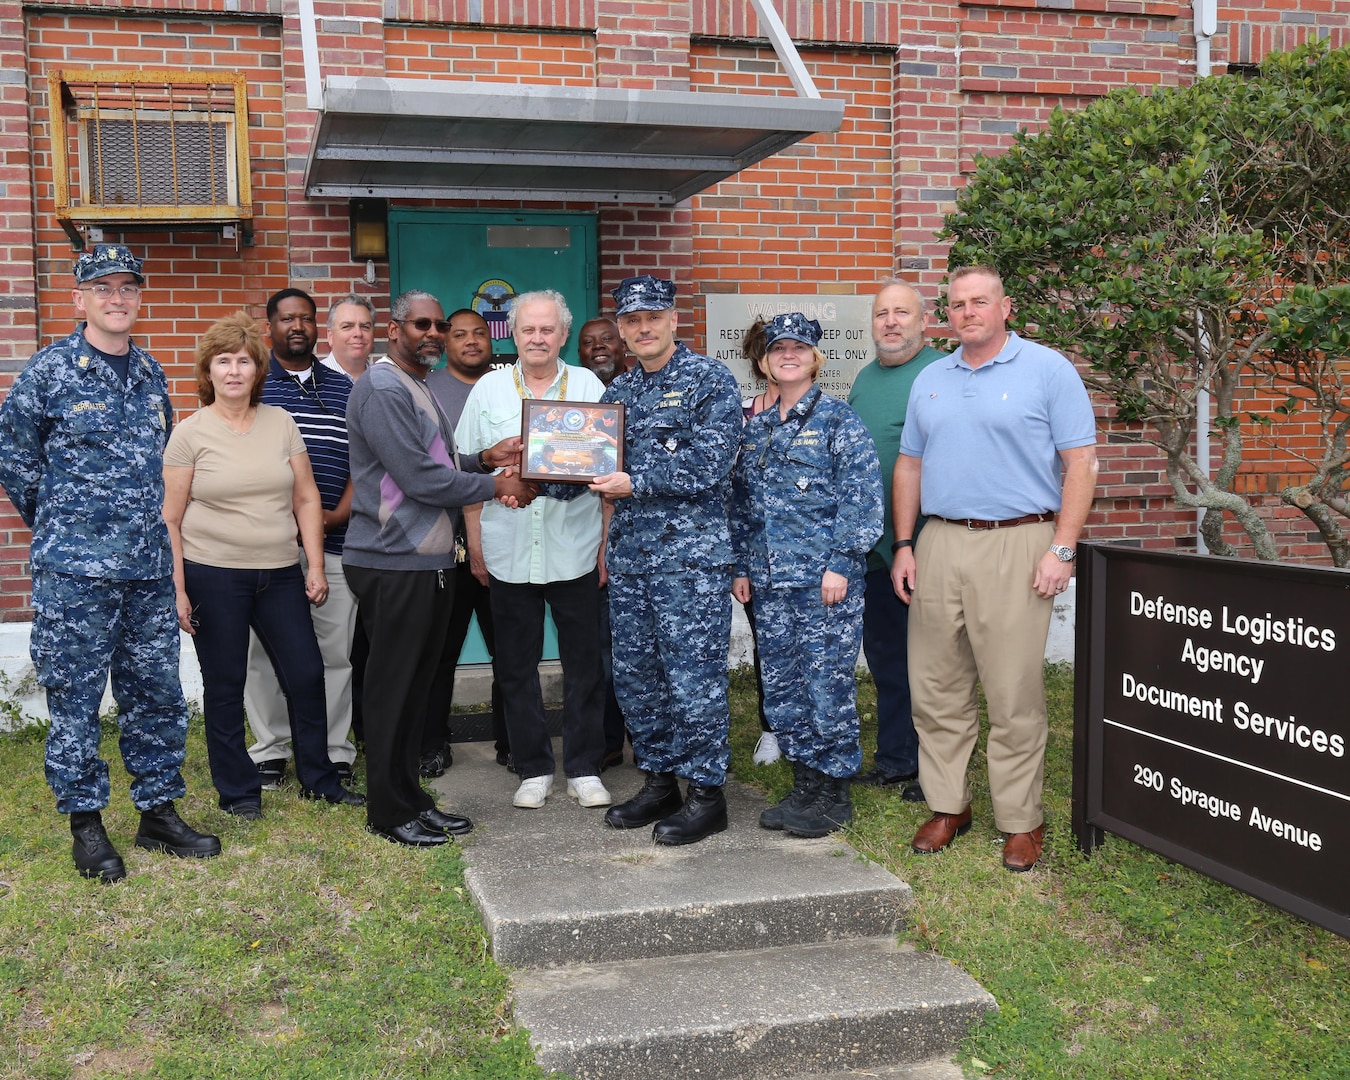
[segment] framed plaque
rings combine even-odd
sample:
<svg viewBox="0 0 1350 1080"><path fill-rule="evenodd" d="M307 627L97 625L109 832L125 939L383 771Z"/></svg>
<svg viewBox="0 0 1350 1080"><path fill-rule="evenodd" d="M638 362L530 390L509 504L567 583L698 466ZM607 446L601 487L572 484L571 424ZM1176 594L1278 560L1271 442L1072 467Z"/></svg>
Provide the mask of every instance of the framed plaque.
<svg viewBox="0 0 1350 1080"><path fill-rule="evenodd" d="M587 483L599 476L623 470L624 406L620 404L525 399L522 403L522 478L529 481Z"/></svg>

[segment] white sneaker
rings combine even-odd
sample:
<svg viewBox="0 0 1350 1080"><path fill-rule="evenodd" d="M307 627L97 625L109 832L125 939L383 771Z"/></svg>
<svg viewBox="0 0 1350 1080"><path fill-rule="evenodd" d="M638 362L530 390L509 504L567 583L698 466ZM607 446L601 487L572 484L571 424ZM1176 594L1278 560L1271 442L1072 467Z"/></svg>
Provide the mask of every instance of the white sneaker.
<svg viewBox="0 0 1350 1080"><path fill-rule="evenodd" d="M767 765L778 761L781 756L781 751L775 734L770 731L766 731L761 734L753 754L753 762L758 765Z"/></svg>
<svg viewBox="0 0 1350 1080"><path fill-rule="evenodd" d="M599 778L593 775L573 778L569 778L567 782L567 793L569 797L576 799L581 807L603 807L611 805L612 797Z"/></svg>
<svg viewBox="0 0 1350 1080"><path fill-rule="evenodd" d="M527 778L522 781L513 798L513 805L519 808L525 808L536 809L544 806L546 798L551 791L553 784L553 775L548 775Z"/></svg>

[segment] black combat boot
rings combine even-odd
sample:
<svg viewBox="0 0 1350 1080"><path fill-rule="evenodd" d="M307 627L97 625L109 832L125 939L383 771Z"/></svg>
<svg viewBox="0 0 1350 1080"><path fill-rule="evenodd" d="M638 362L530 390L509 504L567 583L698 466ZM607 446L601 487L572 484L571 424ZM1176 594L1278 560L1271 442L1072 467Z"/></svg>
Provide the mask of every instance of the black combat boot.
<svg viewBox="0 0 1350 1080"><path fill-rule="evenodd" d="M801 806L784 812L783 827L790 835L809 838L818 838L839 830L851 823L853 815L849 780L836 778L819 774L822 779L814 799Z"/></svg>
<svg viewBox="0 0 1350 1080"><path fill-rule="evenodd" d="M779 803L764 810L758 820L762 828L773 830L780 830L784 828L784 815L786 811L799 808L813 801L824 775L802 763L792 762L794 773L794 787Z"/></svg>
<svg viewBox="0 0 1350 1080"><path fill-rule="evenodd" d="M73 856L75 864L82 877L96 878L105 883L117 881L126 876L125 866L122 858L110 841L103 825L99 811L70 813L70 827L73 838Z"/></svg>
<svg viewBox="0 0 1350 1080"><path fill-rule="evenodd" d="M625 802L611 807L606 813L604 820L610 827L627 829L642 827L656 822L679 809L683 801L677 779L673 773L648 773L643 786L636 795Z"/></svg>
<svg viewBox="0 0 1350 1080"><path fill-rule="evenodd" d="M727 829L727 808L722 786L700 786L691 783L683 806L672 814L659 821L654 827L653 838L655 843L673 846L691 844Z"/></svg>
<svg viewBox="0 0 1350 1080"><path fill-rule="evenodd" d="M164 852L178 856L204 858L219 855L222 849L217 836L199 833L182 821L175 809L172 801L167 801L142 812L140 824L135 840L136 846L150 850Z"/></svg>

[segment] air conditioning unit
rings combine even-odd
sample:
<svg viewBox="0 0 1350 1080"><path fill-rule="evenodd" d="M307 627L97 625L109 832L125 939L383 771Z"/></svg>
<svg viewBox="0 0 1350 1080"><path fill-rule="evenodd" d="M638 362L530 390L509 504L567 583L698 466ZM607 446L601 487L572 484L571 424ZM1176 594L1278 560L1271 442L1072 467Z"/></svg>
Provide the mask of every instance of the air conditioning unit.
<svg viewBox="0 0 1350 1080"><path fill-rule="evenodd" d="M78 109L80 200L82 207L234 207L239 204L233 118L185 111L179 113L163 110Z"/></svg>
<svg viewBox="0 0 1350 1080"><path fill-rule="evenodd" d="M60 70L49 73L56 214L77 247L84 243L79 226L145 227L242 225L246 240L253 230L245 80L241 73L97 71Z"/></svg>

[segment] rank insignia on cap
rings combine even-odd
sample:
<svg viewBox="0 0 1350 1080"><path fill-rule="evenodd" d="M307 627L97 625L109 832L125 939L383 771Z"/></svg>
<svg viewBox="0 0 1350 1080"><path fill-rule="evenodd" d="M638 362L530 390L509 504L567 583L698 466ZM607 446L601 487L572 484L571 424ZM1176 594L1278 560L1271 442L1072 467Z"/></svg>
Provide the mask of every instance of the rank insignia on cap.
<svg viewBox="0 0 1350 1080"><path fill-rule="evenodd" d="M634 311L653 310L663 310L673 308L676 287L672 281L658 278L651 275L625 278L611 293L616 303L616 314L621 315Z"/></svg>
<svg viewBox="0 0 1350 1080"><path fill-rule="evenodd" d="M817 346L822 336L822 329L818 321L806 318L802 313L793 312L777 315L764 326L764 344L766 349L776 341L784 338L798 341L813 347Z"/></svg>
<svg viewBox="0 0 1350 1080"><path fill-rule="evenodd" d="M121 273L132 274L140 284L144 284L143 263L125 245L111 244L100 244L79 256L73 265L73 272L78 284L84 284L102 277Z"/></svg>

